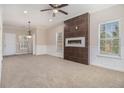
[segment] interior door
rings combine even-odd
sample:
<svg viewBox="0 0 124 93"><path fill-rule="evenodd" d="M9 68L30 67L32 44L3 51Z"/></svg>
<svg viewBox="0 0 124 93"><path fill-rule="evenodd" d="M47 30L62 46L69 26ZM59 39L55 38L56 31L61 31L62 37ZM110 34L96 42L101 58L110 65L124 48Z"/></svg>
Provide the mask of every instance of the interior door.
<svg viewBox="0 0 124 93"><path fill-rule="evenodd" d="M16 34L12 33L5 33L4 36L4 50L3 54L4 56L8 55L12 55L16 54Z"/></svg>

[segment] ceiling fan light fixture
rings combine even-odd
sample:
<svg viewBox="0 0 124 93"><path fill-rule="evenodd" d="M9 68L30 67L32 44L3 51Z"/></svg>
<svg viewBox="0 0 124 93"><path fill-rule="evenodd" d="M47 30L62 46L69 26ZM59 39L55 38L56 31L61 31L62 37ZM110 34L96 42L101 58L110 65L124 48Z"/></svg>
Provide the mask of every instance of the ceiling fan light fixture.
<svg viewBox="0 0 124 93"><path fill-rule="evenodd" d="M58 13L58 10L57 9L53 9L53 10L54 13Z"/></svg>
<svg viewBox="0 0 124 93"><path fill-rule="evenodd" d="M49 18L49 22L52 22L54 20L50 19Z"/></svg>
<svg viewBox="0 0 124 93"><path fill-rule="evenodd" d="M24 13L25 14L27 14L29 12L25 10Z"/></svg>
<svg viewBox="0 0 124 93"><path fill-rule="evenodd" d="M68 15L68 13L60 9L69 5L67 4L50 4L48 5L52 8L48 9L39 10L42 12L46 11L50 11L51 9L52 13L52 16L55 17L58 12L59 14L59 12L64 14L67 15Z"/></svg>

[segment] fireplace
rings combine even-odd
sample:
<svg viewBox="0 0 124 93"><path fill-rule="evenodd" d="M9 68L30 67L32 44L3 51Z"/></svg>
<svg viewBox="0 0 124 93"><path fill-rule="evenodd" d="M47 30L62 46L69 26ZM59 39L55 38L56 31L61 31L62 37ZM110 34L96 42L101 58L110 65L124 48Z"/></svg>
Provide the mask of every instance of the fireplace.
<svg viewBox="0 0 124 93"><path fill-rule="evenodd" d="M66 38L65 41L65 47L85 47L85 37L75 37L71 38Z"/></svg>
<svg viewBox="0 0 124 93"><path fill-rule="evenodd" d="M69 60L80 63L85 64L87 64L88 66L89 62L88 63L89 59L89 55L88 57L89 53L89 24L90 26L89 19L89 14L88 13L81 15L67 20L65 21L64 22L65 26L64 24L64 59Z"/></svg>

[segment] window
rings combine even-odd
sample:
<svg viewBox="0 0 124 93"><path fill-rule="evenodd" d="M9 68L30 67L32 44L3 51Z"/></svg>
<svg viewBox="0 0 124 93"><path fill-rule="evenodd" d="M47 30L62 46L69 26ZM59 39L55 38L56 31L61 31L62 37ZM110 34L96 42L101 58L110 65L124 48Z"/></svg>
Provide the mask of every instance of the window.
<svg viewBox="0 0 124 93"><path fill-rule="evenodd" d="M101 24L100 25L100 38L99 36L100 40L99 45L100 45L99 50L100 54L114 56L120 56L120 48L119 33L119 21L112 21L114 22L109 22Z"/></svg>
<svg viewBox="0 0 124 93"><path fill-rule="evenodd" d="M20 50L27 50L28 48L28 40L25 35L20 35L19 38L19 46Z"/></svg>

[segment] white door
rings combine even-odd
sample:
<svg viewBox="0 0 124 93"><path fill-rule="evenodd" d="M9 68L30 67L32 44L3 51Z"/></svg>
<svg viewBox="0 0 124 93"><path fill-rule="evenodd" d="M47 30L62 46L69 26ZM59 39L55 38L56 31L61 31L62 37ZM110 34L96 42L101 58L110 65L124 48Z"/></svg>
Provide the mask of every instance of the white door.
<svg viewBox="0 0 124 93"><path fill-rule="evenodd" d="M4 53L3 51L4 56L8 55L12 55L16 54L16 34L10 33L5 33L4 36Z"/></svg>

